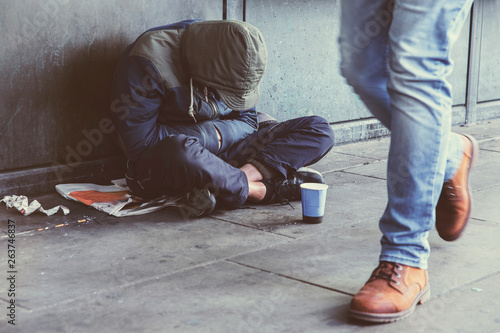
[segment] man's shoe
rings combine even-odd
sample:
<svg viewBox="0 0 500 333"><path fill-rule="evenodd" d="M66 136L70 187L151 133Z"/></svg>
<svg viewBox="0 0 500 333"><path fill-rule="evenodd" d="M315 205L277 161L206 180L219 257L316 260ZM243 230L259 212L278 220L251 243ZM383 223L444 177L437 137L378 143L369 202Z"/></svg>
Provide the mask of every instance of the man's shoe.
<svg viewBox="0 0 500 333"><path fill-rule="evenodd" d="M291 174L287 179L276 179L272 182L271 182L274 193L266 203L275 202L287 203L290 201L296 201L301 199L301 190L300 185L304 183L318 183L325 184L324 180L320 172L311 168L303 167L298 169L295 173Z"/></svg>
<svg viewBox="0 0 500 333"><path fill-rule="evenodd" d="M445 182L436 208L436 228L441 238L447 241L453 241L459 238L462 234L466 226L470 216L471 208L471 193L469 185L469 175L477 157L479 150L477 142L473 137L463 135L465 143L464 154L461 165L456 175L450 180Z"/></svg>
<svg viewBox="0 0 500 333"><path fill-rule="evenodd" d="M406 318L413 313L417 304L422 304L430 299L430 289L427 271L412 267L390 262L380 262L378 267L374 270L370 278L358 293L352 299L349 313L352 318L359 319L364 321L381 323L388 322L392 322Z"/></svg>
<svg viewBox="0 0 500 333"><path fill-rule="evenodd" d="M216 205L216 200L214 195L207 189L197 190L199 189L193 189L192 191L187 193L183 199L181 208L185 214L189 217L199 217L210 214L214 209Z"/></svg>

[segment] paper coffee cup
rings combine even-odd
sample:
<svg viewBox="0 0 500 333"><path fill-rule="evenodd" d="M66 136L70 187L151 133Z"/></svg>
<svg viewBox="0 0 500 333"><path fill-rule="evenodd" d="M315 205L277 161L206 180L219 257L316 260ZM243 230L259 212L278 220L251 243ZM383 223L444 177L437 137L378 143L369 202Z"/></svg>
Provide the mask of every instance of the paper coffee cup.
<svg viewBox="0 0 500 333"><path fill-rule="evenodd" d="M316 183L304 183L300 185L301 189L302 212L303 216L303 221L309 223L321 223L323 218L326 200L328 185L324 184Z"/></svg>

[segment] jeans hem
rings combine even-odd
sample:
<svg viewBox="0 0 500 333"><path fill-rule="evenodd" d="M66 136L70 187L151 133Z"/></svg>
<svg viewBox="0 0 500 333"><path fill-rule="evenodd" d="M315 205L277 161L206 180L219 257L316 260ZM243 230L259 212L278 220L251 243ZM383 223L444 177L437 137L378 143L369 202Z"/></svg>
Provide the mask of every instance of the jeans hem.
<svg viewBox="0 0 500 333"><path fill-rule="evenodd" d="M379 261L384 261L393 262L407 266L415 267L421 269L427 269L428 267L428 263L426 262L411 260L408 259L395 256L385 255L380 255Z"/></svg>

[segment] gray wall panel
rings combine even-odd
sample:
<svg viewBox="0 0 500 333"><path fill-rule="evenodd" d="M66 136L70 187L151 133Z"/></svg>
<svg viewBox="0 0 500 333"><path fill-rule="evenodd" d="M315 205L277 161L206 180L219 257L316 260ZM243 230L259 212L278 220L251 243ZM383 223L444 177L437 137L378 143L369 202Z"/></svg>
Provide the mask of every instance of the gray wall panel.
<svg viewBox="0 0 500 333"><path fill-rule="evenodd" d="M500 12L500 1L494 0L483 0L482 40L481 44L480 65L478 95L478 102L482 102L496 100L500 100L500 53L499 46L500 22L499 18Z"/></svg>
<svg viewBox="0 0 500 333"><path fill-rule="evenodd" d="M261 29L267 43L269 59L268 68L263 80L261 101L258 107L282 120L294 117L313 114L320 115L332 122L344 121L369 117L370 115L363 105L352 93L339 72L339 53L337 43L339 31L339 1L324 0L310 1L292 0L287 1L255 0L247 1L246 20Z"/></svg>
<svg viewBox="0 0 500 333"><path fill-rule="evenodd" d="M468 55L469 49L470 27L470 15L469 15L458 39L452 50L451 56L454 63L454 69L448 79L452 85L453 103L455 105L465 105L466 101L467 78L468 68Z"/></svg>
<svg viewBox="0 0 500 333"><path fill-rule="evenodd" d="M108 91L115 62L121 51L141 33L148 28L191 18L222 19L222 0L165 1L161 0L125 1L116 0L102 1L51 0L47 1L20 0L16 1L1 1L0 6L0 114L2 121L0 127L0 170L19 169L43 165L66 164L69 151L81 151L80 157L84 159L94 159L114 153L116 149L107 136L101 144L97 135L94 140L97 144L90 145L81 143L88 140L83 131L97 129L109 104ZM74 155L70 162L79 160Z"/></svg>
<svg viewBox="0 0 500 333"><path fill-rule="evenodd" d="M224 18L230 20L244 20L244 15L245 1L243 0L227 0L227 2L226 13Z"/></svg>

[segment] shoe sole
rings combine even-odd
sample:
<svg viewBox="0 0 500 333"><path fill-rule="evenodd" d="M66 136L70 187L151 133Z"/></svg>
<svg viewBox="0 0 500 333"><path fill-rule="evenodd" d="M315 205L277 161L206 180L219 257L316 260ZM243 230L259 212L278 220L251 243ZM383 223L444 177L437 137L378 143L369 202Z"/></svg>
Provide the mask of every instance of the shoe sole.
<svg viewBox="0 0 500 333"><path fill-rule="evenodd" d="M303 171L304 172L309 172L317 174L321 176L322 176L320 172L312 168L308 167L299 167L301 168L297 169L297 172Z"/></svg>
<svg viewBox="0 0 500 333"><path fill-rule="evenodd" d="M323 176L320 172L312 168L308 167L299 167L301 168L297 169L297 172L307 172L318 175L321 179L323 184L325 183Z"/></svg>
<svg viewBox="0 0 500 333"><path fill-rule="evenodd" d="M411 315L415 311L416 305L423 304L430 299L430 285L428 284L424 288L416 297L414 301L411 306L407 309L403 311L395 313L373 313L361 312L353 310L349 310L349 316L354 319L361 320L366 322L377 323L387 323L399 321L404 319Z"/></svg>
<svg viewBox="0 0 500 333"><path fill-rule="evenodd" d="M215 197L207 190L201 190L199 194L202 198L200 203L202 205L198 207L193 207L188 204L184 204L181 208L182 208L184 213L187 217L191 218L195 218L205 216L210 214L214 211L216 203Z"/></svg>
<svg viewBox="0 0 500 333"><path fill-rule="evenodd" d="M479 151L479 146L477 140L471 136L463 134L464 137L470 141L472 146L471 151L471 160L468 168L467 179L467 189L469 196L469 206L468 213L466 217L465 221L462 227L456 234L448 236L441 236L442 239L446 241L454 241L461 237L467 225L469 220L472 207L472 192L470 186L470 174L471 170L475 167L476 162Z"/></svg>

